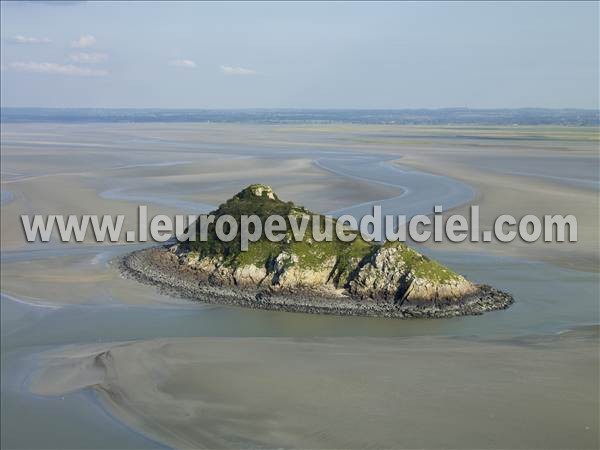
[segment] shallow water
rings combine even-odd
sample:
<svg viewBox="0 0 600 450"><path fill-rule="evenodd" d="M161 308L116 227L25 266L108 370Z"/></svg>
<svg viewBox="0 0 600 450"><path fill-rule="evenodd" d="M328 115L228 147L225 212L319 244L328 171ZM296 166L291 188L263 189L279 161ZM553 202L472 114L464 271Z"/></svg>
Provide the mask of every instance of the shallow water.
<svg viewBox="0 0 600 450"><path fill-rule="evenodd" d="M184 301L171 305L126 305L124 300L99 292L93 303L80 305L68 303L56 309L55 303L33 307L32 314L41 316L36 321L28 320L28 326L10 332L9 341L16 340L22 345L34 345L41 342L58 345L75 342L95 342L99 340L124 340L176 336L430 336L470 336L493 337L553 333L580 326L594 324L598 315L599 275L561 268L543 263L522 261L481 254L448 252L423 251L454 268L472 280L489 284L512 293L517 301L509 309L476 316L469 316L438 320L417 319L405 320L359 317L343 317L254 310ZM128 251L128 246L119 246L108 252L95 247L79 248L80 256L69 264L88 264L92 261L101 261L98 270L114 272L118 269L103 260ZM9 310L4 317L8 331L12 328L13 314ZM46 256L48 265L60 258L55 250ZM15 303L15 297L3 293L2 304ZM18 261L17 256L9 252L4 256L14 263ZM43 264L44 256L37 254L36 259ZM19 253L21 258L29 258L28 253ZM23 303L22 308L28 310L29 306Z"/></svg>
<svg viewBox="0 0 600 450"><path fill-rule="evenodd" d="M389 198L357 204L343 205L326 213L335 216L349 214L358 218L373 212L372 208L375 203L381 206L383 215L404 215L408 218L418 214L432 214L435 205L442 205L445 210L467 203L475 197L475 191L471 187L457 180L443 176L431 174L392 163L397 158L386 155L376 155L354 154L344 150L324 152L316 152L311 150L296 152L285 149L278 151L267 151L263 150L252 151L253 155L279 159L308 158L313 159L316 166L334 174L353 179L397 189L399 195ZM185 212L206 213L215 208L213 205L183 200L176 198L187 193L171 189L170 195L165 195L165 184L147 185L138 185L136 181L118 180L119 187L113 186L100 192L100 197L110 200L122 200L144 204L153 204L161 206L170 206ZM219 155L221 159L234 159L241 156L233 149L229 149ZM128 166L132 167L144 167L155 166L159 163L148 163ZM172 143L180 150L184 148L181 143Z"/></svg>
<svg viewBox="0 0 600 450"><path fill-rule="evenodd" d="M58 308L40 307L16 302L7 297L2 298L3 410L3 428L11 431L3 434L3 448L155 448L158 444L108 416L92 391L73 393L60 398L34 396L28 393L27 380L36 367L38 352L61 345L150 339L168 337L231 336L251 337L258 336L459 336L483 338L514 337L535 334L553 334L593 322L598 315L598 275L554 268L540 263L528 263L483 256L448 254L440 258L476 280L480 279L511 291L518 301L508 310L489 313L479 317L466 317L438 320L399 320L353 317L318 316L207 305L196 303L169 306L83 305L69 305ZM571 297L578 307L564 300ZM523 265L527 266L527 275L523 275Z"/></svg>
<svg viewBox="0 0 600 450"><path fill-rule="evenodd" d="M501 157L497 156L481 155L477 159L474 165L481 168L495 172L521 176L545 179L562 184L587 189L600 190L600 181L598 177L600 169L598 157L581 157L577 158L550 156L522 156L518 159L507 156Z"/></svg>
<svg viewBox="0 0 600 450"><path fill-rule="evenodd" d="M2 432L1 445L3 449L82 449L115 448L150 449L167 447L139 433L113 417L105 410L92 391L77 392L57 397L38 396L30 394L28 384L24 382L36 367L32 354L36 354L48 348L44 346L23 347L18 350L9 350L3 347L2 364L11 368L9 370L3 369L2 384Z"/></svg>
<svg viewBox="0 0 600 450"><path fill-rule="evenodd" d="M517 338L534 335L552 335L582 326L599 323L600 274L566 269L550 264L484 254L422 250L475 281L489 284L512 293L517 301L510 309L478 316L436 320L399 320L357 317L319 316L209 305L168 298L159 294L152 288L119 278L112 260L140 246L58 245L50 242L2 252L2 297L0 302L2 342L2 410L2 448L152 448L160 445L111 417L90 390L67 395L63 398L34 396L28 390L29 377L37 368L39 352L65 345L175 337L221 336L226 337L298 337L353 336L408 337L412 336L469 337L476 339ZM250 155L284 161L290 158L314 158L320 167L348 179L384 185L398 190L398 195L383 201L384 213L412 215L431 212L434 204L442 204L445 209L470 201L475 194L471 187L447 177L433 175L392 165L390 156L333 148L326 150L287 148L260 148L253 145L202 145L163 138L107 137L101 129L92 141L109 150L111 145L129 147L130 152L112 151L113 159L93 153L77 153L79 136L70 137L75 158L53 156L47 159L58 166L63 159L70 170L84 170L86 164L100 162L104 169L142 170L185 169L188 160L207 158L243 158ZM209 209L209 205L182 198L186 190L152 175L132 177L120 174L85 179L104 199L135 202L145 201L195 214ZM349 213L359 216L369 212L372 202L353 204L339 204L332 212L337 215ZM572 178L582 166L576 161L565 174ZM556 176L556 165L540 171L540 176ZM30 276L14 281L3 273L24 273ZM174 149L174 157L165 163L163 152L166 147ZM99 278L96 283L77 280L91 274ZM515 166L503 163L497 170L511 172ZM56 272L67 277L68 282L55 281ZM54 150L65 149L61 143L48 145ZM132 298L145 298L149 301L130 304ZM581 178L589 180L589 169L585 169ZM24 175L47 176L43 172ZM11 156L10 161L18 161L20 156ZM325 140L320 135L314 142Z"/></svg>
<svg viewBox="0 0 600 450"><path fill-rule="evenodd" d="M4 205L7 204L13 200L14 200L14 194L10 191L2 189L0 192L0 205Z"/></svg>

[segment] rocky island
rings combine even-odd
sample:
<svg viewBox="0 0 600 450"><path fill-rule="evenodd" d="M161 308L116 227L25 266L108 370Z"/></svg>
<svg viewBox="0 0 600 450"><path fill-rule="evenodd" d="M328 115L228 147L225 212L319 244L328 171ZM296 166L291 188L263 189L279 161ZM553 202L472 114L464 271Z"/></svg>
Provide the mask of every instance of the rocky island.
<svg viewBox="0 0 600 450"><path fill-rule="evenodd" d="M227 243L217 238L214 224L207 227L204 240L182 240L175 244L138 251L127 255L121 262L122 273L139 281L156 285L162 289L180 296L205 302L265 309L309 313L407 318L431 318L481 314L486 311L505 309L513 303L513 296L489 286L473 283L457 273L400 242L367 242L359 235L350 243L338 239L316 242L307 233L298 241L289 230L280 242L272 242L263 236L243 250L238 237ZM247 187L210 214L216 217L230 215L239 221L242 215L256 215L264 222L270 215L279 215L287 218L308 216L312 222L316 216L305 208L280 200L270 187L258 184Z"/></svg>

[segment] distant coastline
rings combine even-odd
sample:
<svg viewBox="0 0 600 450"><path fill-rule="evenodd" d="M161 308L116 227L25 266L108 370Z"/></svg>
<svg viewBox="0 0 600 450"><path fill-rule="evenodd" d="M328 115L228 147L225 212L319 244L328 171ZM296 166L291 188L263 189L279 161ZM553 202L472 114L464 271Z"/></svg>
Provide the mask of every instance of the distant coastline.
<svg viewBox="0 0 600 450"><path fill-rule="evenodd" d="M362 124L429 125L506 125L532 126L539 125L574 126L600 126L600 111L592 109L549 109L543 108L487 109L451 108L429 109L144 109L122 108L53 108L1 107L1 123L152 123L159 122L209 123L294 124L321 124L325 123Z"/></svg>

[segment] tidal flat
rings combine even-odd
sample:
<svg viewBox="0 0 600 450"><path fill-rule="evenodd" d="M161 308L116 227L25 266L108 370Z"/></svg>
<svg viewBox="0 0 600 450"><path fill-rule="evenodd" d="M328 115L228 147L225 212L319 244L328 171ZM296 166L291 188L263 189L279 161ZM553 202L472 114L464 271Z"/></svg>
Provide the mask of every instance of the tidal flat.
<svg viewBox="0 0 600 450"><path fill-rule="evenodd" d="M2 124L1 280L2 284L2 448L20 448L383 447L406 448L598 448L598 363L599 286L598 129L582 127L442 127L374 125L144 124L30 124ZM364 317L328 317L210 305L165 295L150 287L121 278L115 260L148 244L98 244L89 236L84 244L26 243L20 224L20 214L125 214L125 229L136 229L137 204L148 204L149 214L204 213L242 188L256 182L269 184L283 197L322 213L362 215L377 201L387 214L431 213L434 204L443 204L447 211L465 212L472 203L481 205L482 228L499 214L576 214L580 236L577 243L495 243L429 244L421 249L474 281L490 284L514 294L515 304L509 309L477 317L399 321Z"/></svg>

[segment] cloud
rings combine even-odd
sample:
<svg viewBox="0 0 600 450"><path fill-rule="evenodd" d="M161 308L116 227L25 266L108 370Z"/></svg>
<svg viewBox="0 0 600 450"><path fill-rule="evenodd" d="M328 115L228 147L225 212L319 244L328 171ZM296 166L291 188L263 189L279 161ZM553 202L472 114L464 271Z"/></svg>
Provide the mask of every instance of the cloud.
<svg viewBox="0 0 600 450"><path fill-rule="evenodd" d="M224 74L230 76L244 76L257 75L257 72L255 70L239 67L225 66L221 66L221 69Z"/></svg>
<svg viewBox="0 0 600 450"><path fill-rule="evenodd" d="M196 63L194 61L186 59L181 59L177 60L173 60L169 62L169 65L177 67L194 68L196 67Z"/></svg>
<svg viewBox="0 0 600 450"><path fill-rule="evenodd" d="M107 61L109 55L105 53L94 52L92 53L83 52L74 53L69 56L72 61L77 63L90 64L97 64L102 63Z"/></svg>
<svg viewBox="0 0 600 450"><path fill-rule="evenodd" d="M90 35L82 35L76 40L71 43L71 47L76 48L88 48L96 44L96 39L94 36Z"/></svg>
<svg viewBox="0 0 600 450"><path fill-rule="evenodd" d="M12 62L14 63L9 63L7 67L12 70L23 72L35 73L54 74L70 76L104 76L109 74L106 70L100 70L77 66L69 64L67 65L45 62Z"/></svg>
<svg viewBox="0 0 600 450"><path fill-rule="evenodd" d="M36 37L26 36L20 35L16 35L7 39L8 42L16 44L44 44L52 42L49 38L45 37L40 38Z"/></svg>

